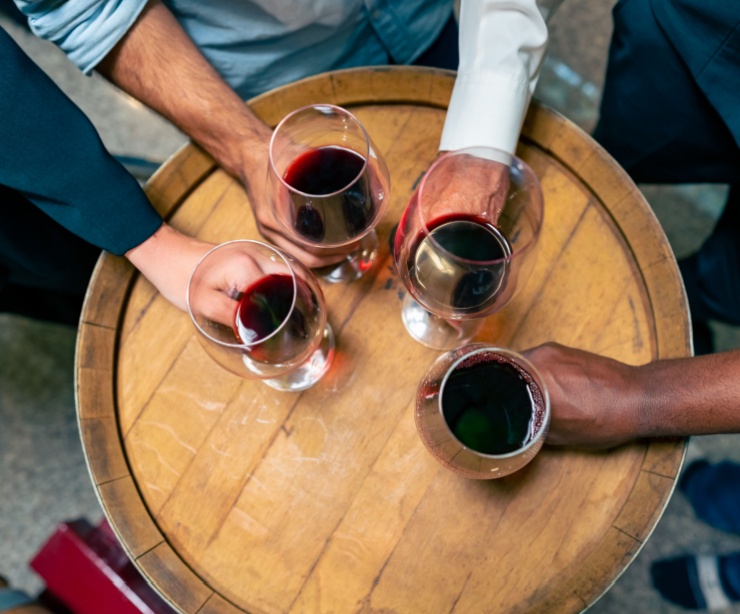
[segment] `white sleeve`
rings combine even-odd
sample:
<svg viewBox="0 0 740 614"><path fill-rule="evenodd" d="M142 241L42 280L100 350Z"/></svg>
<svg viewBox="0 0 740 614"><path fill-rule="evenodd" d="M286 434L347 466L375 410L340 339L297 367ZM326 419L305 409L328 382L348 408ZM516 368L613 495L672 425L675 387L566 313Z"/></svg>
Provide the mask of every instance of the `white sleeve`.
<svg viewBox="0 0 740 614"><path fill-rule="evenodd" d="M38 37L51 41L60 47L65 53L85 74L89 74L118 42L133 24L146 5L147 0L62 0L51 2L40 0L13 0L28 19L29 27Z"/></svg>
<svg viewBox="0 0 740 614"><path fill-rule="evenodd" d="M534 0L462 0L460 15L460 63L441 139L440 150L450 150L473 146L492 146L514 154L525 113L535 87L548 41L547 26Z"/></svg>

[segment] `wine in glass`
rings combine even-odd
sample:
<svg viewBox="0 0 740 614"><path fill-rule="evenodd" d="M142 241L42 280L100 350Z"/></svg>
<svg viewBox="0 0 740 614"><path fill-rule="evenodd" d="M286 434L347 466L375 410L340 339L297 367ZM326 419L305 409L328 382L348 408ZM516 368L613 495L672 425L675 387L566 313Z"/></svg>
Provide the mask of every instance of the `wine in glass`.
<svg viewBox="0 0 740 614"><path fill-rule="evenodd" d="M187 307L201 343L209 355L220 365L233 373L249 379L260 379L275 389L291 391L303 390L315 384L329 369L334 353L334 335L327 321L324 297L318 282L312 272L285 252L259 241L235 240L216 246L201 259L192 273L187 290Z"/></svg>
<svg viewBox="0 0 740 614"><path fill-rule="evenodd" d="M361 123L348 110L329 104L319 104L300 108L286 116L276 127L270 142L268 173L268 193L275 216L290 237L309 251L321 255L323 249L347 246L350 251L344 260L337 264L315 272L329 282L343 282L357 279L370 269L378 254L378 239L374 229L386 208L390 197L390 176L384 160Z"/></svg>
<svg viewBox="0 0 740 614"><path fill-rule="evenodd" d="M517 352L480 343L472 343L449 351L437 359L428 370L419 385L416 399L415 418L418 433L424 445L437 461L456 473L469 478L488 479L506 476L520 469L532 460L543 445L549 427L550 409L548 392L540 375L532 364Z"/></svg>
<svg viewBox="0 0 740 614"><path fill-rule="evenodd" d="M447 152L438 158L428 170L404 212L394 239L394 256L397 270L408 291L403 303L402 316L406 329L418 341L435 349L449 349L469 341L481 328L484 317L504 307L528 278L534 263L535 249L543 221L543 199L538 179L530 167L517 157L492 148L477 147Z"/></svg>

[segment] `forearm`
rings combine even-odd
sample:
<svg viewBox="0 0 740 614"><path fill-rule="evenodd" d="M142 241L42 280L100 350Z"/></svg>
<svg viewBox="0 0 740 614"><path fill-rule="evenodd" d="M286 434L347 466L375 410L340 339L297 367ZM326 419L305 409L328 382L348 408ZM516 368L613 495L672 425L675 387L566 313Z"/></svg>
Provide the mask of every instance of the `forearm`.
<svg viewBox="0 0 740 614"><path fill-rule="evenodd" d="M147 5L133 26L97 67L98 71L123 90L140 100L168 119L211 154L226 171L244 180L244 169L256 164L264 165L270 134L269 128L255 116L206 60L182 29L169 10L159 0L154 0Z"/></svg>
<svg viewBox="0 0 740 614"><path fill-rule="evenodd" d="M213 156L218 164L243 184L261 234L310 266L322 266L337 262L346 256L346 251L339 250L316 256L283 236L272 213L266 186L269 146L272 130L257 118L200 53L168 9L158 0L152 0L142 12L137 20L98 66L98 70L111 81L171 121Z"/></svg>
<svg viewBox="0 0 740 614"><path fill-rule="evenodd" d="M638 436L681 436L723 433L740 433L740 349L721 353L687 359L657 361L636 369L641 394L635 419Z"/></svg>

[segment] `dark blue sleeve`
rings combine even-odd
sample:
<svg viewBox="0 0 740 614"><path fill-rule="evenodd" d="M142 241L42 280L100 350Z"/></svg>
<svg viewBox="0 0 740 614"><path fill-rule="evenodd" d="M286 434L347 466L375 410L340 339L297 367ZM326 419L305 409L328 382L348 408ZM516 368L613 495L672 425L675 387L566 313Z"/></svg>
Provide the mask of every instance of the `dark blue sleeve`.
<svg viewBox="0 0 740 614"><path fill-rule="evenodd" d="M162 225L162 219L154 209L136 180L107 152L93 126L82 112L36 64L32 62L5 31L0 28L0 183L18 191L65 228L96 246L120 256L151 236Z"/></svg>
<svg viewBox="0 0 740 614"><path fill-rule="evenodd" d="M740 2L736 0L652 0L651 4L657 20L691 73L697 85L709 100L731 132L736 143L740 146Z"/></svg>

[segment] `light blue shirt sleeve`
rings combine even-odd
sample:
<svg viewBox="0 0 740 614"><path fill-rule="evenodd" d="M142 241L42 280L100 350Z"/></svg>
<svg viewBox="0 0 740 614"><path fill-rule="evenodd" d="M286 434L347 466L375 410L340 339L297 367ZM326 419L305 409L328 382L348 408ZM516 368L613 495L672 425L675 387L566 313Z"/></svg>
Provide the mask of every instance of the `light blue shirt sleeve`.
<svg viewBox="0 0 740 614"><path fill-rule="evenodd" d="M28 19L29 25L34 34L59 46L71 60L86 74L90 74L95 67L113 48L133 24L147 3L146 0L13 0Z"/></svg>
<svg viewBox="0 0 740 614"><path fill-rule="evenodd" d="M452 14L453 0L254 0L162 0L205 57L240 96L247 99L276 87L317 73L351 67L412 62L433 42ZM147 0L13 0L19 9L24 13L34 34L56 44L84 73L89 74L120 40L142 12Z"/></svg>

